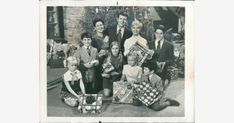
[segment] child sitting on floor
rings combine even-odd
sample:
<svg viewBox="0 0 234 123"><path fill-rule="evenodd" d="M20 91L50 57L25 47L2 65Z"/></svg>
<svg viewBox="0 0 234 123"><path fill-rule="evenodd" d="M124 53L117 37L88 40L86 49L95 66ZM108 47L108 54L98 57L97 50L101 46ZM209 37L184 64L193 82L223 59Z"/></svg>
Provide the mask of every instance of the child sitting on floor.
<svg viewBox="0 0 234 123"><path fill-rule="evenodd" d="M68 71L63 75L64 81L62 84L62 88L61 91L60 96L63 102L70 106L74 107L79 105L79 102L78 104L81 95L86 93L85 92L84 84L83 84L81 72L77 69L77 67L79 63L77 59L75 57L71 56L67 58L67 63Z"/></svg>
<svg viewBox="0 0 234 123"><path fill-rule="evenodd" d="M163 86L162 81L160 77L154 73L155 67L153 66L155 66L154 62L147 62L142 65L143 69L142 81L148 81L152 87L152 88L156 88L156 89L159 93L158 98L159 99L152 104L148 106L150 108L156 111L159 111L169 106L177 106L181 105L175 100L170 99L165 97L164 94ZM139 99L135 98L133 98L133 105L138 106L142 105L142 103Z"/></svg>
<svg viewBox="0 0 234 123"><path fill-rule="evenodd" d="M108 97L112 95L113 89L113 82L119 81L121 77L121 73L123 68L123 57L121 52L120 51L120 46L118 42L114 41L113 41L110 46L110 52L106 59L104 61L103 66L102 64L103 70L102 76L103 78L103 88L104 96Z"/></svg>
<svg viewBox="0 0 234 123"><path fill-rule="evenodd" d="M142 70L142 68L138 66L137 65L137 55L135 54L128 54L127 60L128 64L124 65L122 73L122 76L121 81L126 81L132 83L138 83L141 78Z"/></svg>

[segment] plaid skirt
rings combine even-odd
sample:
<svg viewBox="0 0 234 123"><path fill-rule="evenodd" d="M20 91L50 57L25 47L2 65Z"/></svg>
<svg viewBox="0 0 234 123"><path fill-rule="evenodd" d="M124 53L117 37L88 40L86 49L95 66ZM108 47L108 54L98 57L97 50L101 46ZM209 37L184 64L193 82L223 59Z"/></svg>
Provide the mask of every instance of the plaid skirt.
<svg viewBox="0 0 234 123"><path fill-rule="evenodd" d="M77 97L70 93L65 91L61 91L60 96L61 100L66 104L72 107L77 107L79 104L79 99ZM81 94L81 92L78 92L78 94Z"/></svg>

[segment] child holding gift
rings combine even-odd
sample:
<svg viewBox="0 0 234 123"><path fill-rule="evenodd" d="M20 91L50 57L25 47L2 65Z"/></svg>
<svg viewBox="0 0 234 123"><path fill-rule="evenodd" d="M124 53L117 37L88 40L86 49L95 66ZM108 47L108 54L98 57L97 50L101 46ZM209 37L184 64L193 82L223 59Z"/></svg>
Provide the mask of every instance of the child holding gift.
<svg viewBox="0 0 234 123"><path fill-rule="evenodd" d="M81 33L81 37L83 45L75 54L76 58L80 59L80 69L83 76L84 84L86 89L86 93L90 94L95 93L96 93L95 90L96 73L96 68L99 63L98 58L98 53L97 49L91 46L92 38L91 34L87 32L86 32L82 34Z"/></svg>
<svg viewBox="0 0 234 123"><path fill-rule="evenodd" d="M64 81L62 84L62 87L61 91L60 96L63 102L67 104L68 105L74 107L79 105L78 100L80 99L80 95L83 94L85 94L85 91L84 84L83 84L81 72L77 69L78 64L79 64L78 60L74 57L73 58L72 56L67 58L67 63L68 71L63 75Z"/></svg>
<svg viewBox="0 0 234 123"><path fill-rule="evenodd" d="M146 81L149 82L152 88L156 88L156 89L159 93L158 98L159 99L152 104L148 106L150 108L156 111L159 111L169 106L177 106L181 105L175 100L170 99L165 97L164 95L164 91L162 81L160 77L154 73L155 67L155 63L153 62L147 62L142 65L143 69L142 81ZM136 98L133 101L133 105L138 106L142 105L142 102Z"/></svg>
<svg viewBox="0 0 234 123"><path fill-rule="evenodd" d="M123 68L123 57L121 52L120 51L120 46L118 42L117 41L113 41L110 46L111 49L109 50L111 51L108 56L104 61L103 66L102 64L103 70L102 76L103 78L103 88L104 96L108 97L109 96L112 94L113 88L113 82L119 81L121 77L121 73Z"/></svg>
<svg viewBox="0 0 234 123"><path fill-rule="evenodd" d="M142 70L143 69L139 66L137 66L137 55L135 54L129 53L127 59L128 64L124 65L122 73L122 76L121 81L126 81L132 83L138 83L141 78Z"/></svg>

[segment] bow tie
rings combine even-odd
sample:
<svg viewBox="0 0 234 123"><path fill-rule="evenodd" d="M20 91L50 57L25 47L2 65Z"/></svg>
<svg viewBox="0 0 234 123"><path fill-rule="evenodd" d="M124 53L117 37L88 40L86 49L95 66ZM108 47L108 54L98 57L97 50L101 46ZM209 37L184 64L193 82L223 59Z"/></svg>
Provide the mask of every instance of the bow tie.
<svg viewBox="0 0 234 123"><path fill-rule="evenodd" d="M73 76L77 74L76 70L75 72L71 73L69 73Z"/></svg>
<svg viewBox="0 0 234 123"><path fill-rule="evenodd" d="M72 73L69 73L72 75L72 79L71 84L74 85L74 76L78 73L76 71Z"/></svg>

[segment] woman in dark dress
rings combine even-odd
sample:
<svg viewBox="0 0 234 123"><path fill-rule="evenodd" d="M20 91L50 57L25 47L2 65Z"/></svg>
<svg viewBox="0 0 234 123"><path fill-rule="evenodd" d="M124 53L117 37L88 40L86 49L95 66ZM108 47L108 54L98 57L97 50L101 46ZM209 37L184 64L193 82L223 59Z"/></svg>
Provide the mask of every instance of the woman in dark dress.
<svg viewBox="0 0 234 123"><path fill-rule="evenodd" d="M97 77L97 82L95 86L96 90L96 92L98 92L102 90L102 80L103 82L101 74L102 68L102 64L104 60L107 56L109 48L109 37L106 32L104 26L104 21L101 19L95 19L93 22L94 27L94 31L92 45L93 47L97 48L98 52L98 56L99 64L100 64L97 68L97 72L96 79Z"/></svg>

